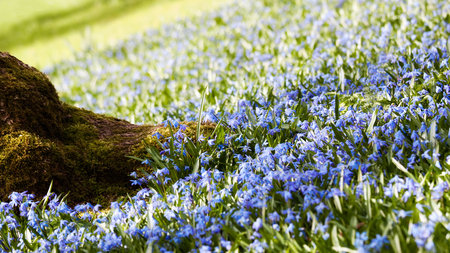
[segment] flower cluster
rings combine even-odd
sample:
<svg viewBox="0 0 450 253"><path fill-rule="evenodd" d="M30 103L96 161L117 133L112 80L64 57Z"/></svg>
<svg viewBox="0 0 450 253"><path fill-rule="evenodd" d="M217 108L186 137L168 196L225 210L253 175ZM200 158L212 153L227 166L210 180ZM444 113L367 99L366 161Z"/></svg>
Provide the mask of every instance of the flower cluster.
<svg viewBox="0 0 450 253"><path fill-rule="evenodd" d="M71 208L52 194L38 202L25 193L12 193L10 201L0 204L0 249L4 251L107 251L118 249L140 252L151 250L163 252L183 251L217 252L240 251L352 251L365 252L404 251L446 251L450 232L449 184L450 178L450 73L448 45L450 5L447 1L434 0L414 2L385 1L242 1L200 17L186 20L129 39L112 48L100 52L86 51L77 60L52 66L48 71L66 101L101 112L109 112L136 122L164 122L173 129L158 151L150 146L141 166L152 169L133 172L131 183L143 187L135 196L113 202L108 210L87 204ZM188 139L183 120L208 121L216 123L214 132Z"/></svg>

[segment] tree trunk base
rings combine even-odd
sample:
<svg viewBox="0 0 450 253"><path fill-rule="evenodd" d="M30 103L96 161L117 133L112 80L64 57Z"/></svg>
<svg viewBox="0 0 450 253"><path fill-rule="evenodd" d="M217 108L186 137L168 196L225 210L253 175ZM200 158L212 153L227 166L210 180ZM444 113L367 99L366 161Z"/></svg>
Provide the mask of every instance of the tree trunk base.
<svg viewBox="0 0 450 253"><path fill-rule="evenodd" d="M45 75L34 68L27 65L9 54L0 52L0 200L5 200L12 191L27 191L41 197L47 193L49 185L53 181L53 191L59 194L69 192L68 199L70 203L91 202L105 204L134 190L131 185L129 174L142 165L138 161L125 157L129 155L142 156L143 140L165 127L161 125L135 125L123 120L98 114L71 106L60 101L54 87ZM191 132L195 133L195 123L186 123ZM213 124L205 124L203 129L213 129Z"/></svg>

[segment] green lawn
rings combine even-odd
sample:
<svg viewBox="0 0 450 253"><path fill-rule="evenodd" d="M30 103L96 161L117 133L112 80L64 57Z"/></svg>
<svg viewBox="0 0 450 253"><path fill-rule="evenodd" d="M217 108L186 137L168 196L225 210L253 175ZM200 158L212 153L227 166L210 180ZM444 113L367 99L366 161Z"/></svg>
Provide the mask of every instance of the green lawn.
<svg viewBox="0 0 450 253"><path fill-rule="evenodd" d="M34 1L28 0L18 0L14 1L0 1L0 51L7 51L26 62L39 68L74 56L72 55L87 45L94 45L101 48L115 43L119 40L127 37L131 34L141 32L181 18L194 15L206 10L212 9L231 0L103 0L99 1L89 0L68 0L64 1L38 0Z"/></svg>

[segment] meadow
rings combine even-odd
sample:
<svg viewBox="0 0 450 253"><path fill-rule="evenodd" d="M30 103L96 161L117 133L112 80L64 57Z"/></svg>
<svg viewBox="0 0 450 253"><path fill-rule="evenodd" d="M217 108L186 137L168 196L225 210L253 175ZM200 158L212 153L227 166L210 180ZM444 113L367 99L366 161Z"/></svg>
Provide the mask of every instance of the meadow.
<svg viewBox="0 0 450 253"><path fill-rule="evenodd" d="M75 57L44 68L65 102L100 113L104 113L140 124L166 124L172 131L154 135L159 142L159 150L149 146L145 157L133 157L141 162L144 169L131 173L129 183L143 187L136 195L126 196L105 207L88 203L69 208L63 197L50 192L42 201L27 193L12 193L9 202L0 203L0 252L343 252L447 252L450 247L450 102L449 65L450 3L443 0L419 1L356 1L249 0L237 1L218 10L140 33L102 50L90 47ZM196 139L190 139L185 135L187 121L198 122ZM200 135L201 121L215 122L215 130L207 136Z"/></svg>
<svg viewBox="0 0 450 253"><path fill-rule="evenodd" d="M9 52L31 65L40 68L56 63L62 60L73 59L73 55L88 47L103 48L112 45L134 33L140 33L151 28L159 27L163 24L173 22L181 18L197 15L225 4L231 0L214 0L210 1L200 0L69 0L62 1L45 0L17 0L13 1L0 1L0 50Z"/></svg>

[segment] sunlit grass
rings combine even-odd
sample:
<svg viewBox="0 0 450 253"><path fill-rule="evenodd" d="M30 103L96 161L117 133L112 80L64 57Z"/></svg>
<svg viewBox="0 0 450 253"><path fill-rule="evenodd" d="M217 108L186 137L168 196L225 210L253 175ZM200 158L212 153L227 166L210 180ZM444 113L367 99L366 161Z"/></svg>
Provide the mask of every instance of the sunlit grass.
<svg viewBox="0 0 450 253"><path fill-rule="evenodd" d="M150 28L155 28L172 21L198 14L202 12L216 8L231 0L215 0L211 1L199 0L122 0L114 1L110 0L96 1L87 0L79 1L1 1L0 6L0 11L3 15L0 19L0 50L10 52L17 57L34 66L41 68L61 60L72 58L75 52L87 47L93 47L102 48L108 45L112 45L132 34L142 32Z"/></svg>

